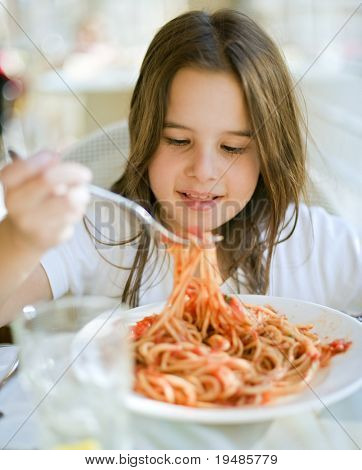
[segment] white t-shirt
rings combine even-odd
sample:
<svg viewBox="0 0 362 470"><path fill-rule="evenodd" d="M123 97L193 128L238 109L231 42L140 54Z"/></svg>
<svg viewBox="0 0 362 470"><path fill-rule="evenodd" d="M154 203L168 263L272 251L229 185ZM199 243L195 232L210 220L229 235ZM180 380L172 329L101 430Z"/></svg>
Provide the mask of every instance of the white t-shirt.
<svg viewBox="0 0 362 470"><path fill-rule="evenodd" d="M277 245L273 254L270 277L269 295L297 298L322 304L354 314L362 312L362 255L360 239L357 234L340 218L330 215L323 209L316 207L309 208L302 204L300 208L299 218L293 235L287 240ZM131 267L136 253L136 246L97 246L84 228L84 223L76 225L75 233L72 239L47 253L41 262L48 276L54 298L58 298L67 293L75 295L99 295L120 298L130 271L116 266ZM144 270L140 292L140 305L167 300L172 288L173 278L172 261L163 249L159 257L155 251L147 262ZM229 279L222 286L223 292L231 294L237 292L234 283ZM121 221L117 233L123 230L125 224ZM88 212L88 216L96 226L94 216ZM287 220L293 209L292 205L287 212ZM284 230L289 231L290 226Z"/></svg>

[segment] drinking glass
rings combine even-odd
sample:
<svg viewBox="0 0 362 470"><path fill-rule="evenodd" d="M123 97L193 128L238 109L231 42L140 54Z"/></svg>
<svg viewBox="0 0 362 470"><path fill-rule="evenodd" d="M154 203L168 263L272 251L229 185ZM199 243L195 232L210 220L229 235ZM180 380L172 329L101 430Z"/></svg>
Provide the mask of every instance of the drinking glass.
<svg viewBox="0 0 362 470"><path fill-rule="evenodd" d="M125 401L130 388L131 364L129 359L127 324L123 314L126 310L110 299L98 297L68 297L63 299L25 307L22 316L17 320L14 330L15 337L20 346L20 367L23 383L30 391L33 398L37 416L41 448L121 449L130 448L129 431Z"/></svg>

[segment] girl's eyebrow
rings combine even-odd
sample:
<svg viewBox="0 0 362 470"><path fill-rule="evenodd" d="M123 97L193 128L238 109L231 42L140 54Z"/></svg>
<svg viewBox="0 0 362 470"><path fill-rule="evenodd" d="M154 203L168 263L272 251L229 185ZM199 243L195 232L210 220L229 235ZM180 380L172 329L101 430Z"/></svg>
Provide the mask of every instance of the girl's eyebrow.
<svg viewBox="0 0 362 470"><path fill-rule="evenodd" d="M238 136L247 137L251 137L253 133L249 130L236 130L234 131L225 131L224 133ZM172 121L166 121L164 124L164 128L171 128L182 129L191 131L193 130L181 124L176 123Z"/></svg>
<svg viewBox="0 0 362 470"><path fill-rule="evenodd" d="M193 130L183 125L170 121L166 121L164 124L164 128L176 128L188 130Z"/></svg>

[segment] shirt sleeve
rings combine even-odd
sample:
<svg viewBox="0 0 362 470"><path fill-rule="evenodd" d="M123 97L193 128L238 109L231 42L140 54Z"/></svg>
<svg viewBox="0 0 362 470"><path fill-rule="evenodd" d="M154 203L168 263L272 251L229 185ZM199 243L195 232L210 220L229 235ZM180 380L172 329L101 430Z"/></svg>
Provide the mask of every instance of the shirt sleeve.
<svg viewBox="0 0 362 470"><path fill-rule="evenodd" d="M99 258L94 245L82 222L76 225L74 233L71 239L65 243L47 252L40 261L48 277L54 300L68 293L76 295L81 295L86 293L86 282L95 277L99 263Z"/></svg>
<svg viewBox="0 0 362 470"><path fill-rule="evenodd" d="M95 203L88 208L85 220L77 224L72 238L66 242L47 252L40 261L48 277L54 300L68 293L75 295L99 295L111 297L120 297L128 278L129 270L133 263L137 248L137 243L120 244L122 240L130 239L132 229L122 213L115 213L112 206L102 205Z"/></svg>
<svg viewBox="0 0 362 470"><path fill-rule="evenodd" d="M294 232L289 239L277 245L273 257L271 271L270 293L274 295L292 297L323 304L353 314L362 313L362 260L361 241L358 233L341 218L328 214L324 209L317 207L310 208L301 204L298 221ZM286 227L282 236L287 234L291 227Z"/></svg>

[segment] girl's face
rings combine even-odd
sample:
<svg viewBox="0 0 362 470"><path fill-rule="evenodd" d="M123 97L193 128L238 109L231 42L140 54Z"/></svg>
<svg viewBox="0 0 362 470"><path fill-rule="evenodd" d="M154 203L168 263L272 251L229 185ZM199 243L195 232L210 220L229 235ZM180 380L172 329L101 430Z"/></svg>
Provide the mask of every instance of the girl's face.
<svg viewBox="0 0 362 470"><path fill-rule="evenodd" d="M250 137L250 122L244 96L239 83L232 73L206 71L190 68L183 68L175 75L170 88L166 117L161 140L149 166L149 176L151 188L161 208L164 220L172 230L183 232L196 227L202 231L211 231L231 219L243 209L252 196L257 184L260 168L255 143Z"/></svg>

